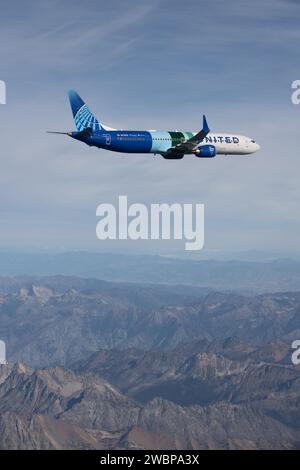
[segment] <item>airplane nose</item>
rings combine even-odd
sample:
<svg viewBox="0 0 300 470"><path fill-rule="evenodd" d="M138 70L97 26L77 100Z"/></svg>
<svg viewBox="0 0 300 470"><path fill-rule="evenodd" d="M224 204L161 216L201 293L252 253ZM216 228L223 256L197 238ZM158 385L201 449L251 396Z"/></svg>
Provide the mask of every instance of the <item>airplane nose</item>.
<svg viewBox="0 0 300 470"><path fill-rule="evenodd" d="M261 148L260 145L256 143L256 151L257 151Z"/></svg>

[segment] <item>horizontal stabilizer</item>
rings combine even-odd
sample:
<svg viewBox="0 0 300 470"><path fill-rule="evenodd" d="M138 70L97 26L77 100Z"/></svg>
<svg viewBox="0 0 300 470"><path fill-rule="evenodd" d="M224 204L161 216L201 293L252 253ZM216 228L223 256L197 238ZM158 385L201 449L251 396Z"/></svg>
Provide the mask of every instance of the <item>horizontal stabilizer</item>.
<svg viewBox="0 0 300 470"><path fill-rule="evenodd" d="M85 141L85 139L90 138L93 134L93 129L90 127L88 127L80 131L67 132L55 131L47 131L47 133L56 134L67 135L71 137L76 139Z"/></svg>
<svg viewBox="0 0 300 470"><path fill-rule="evenodd" d="M70 135L71 135L71 132L67 132L53 131L45 131L48 133L55 134Z"/></svg>

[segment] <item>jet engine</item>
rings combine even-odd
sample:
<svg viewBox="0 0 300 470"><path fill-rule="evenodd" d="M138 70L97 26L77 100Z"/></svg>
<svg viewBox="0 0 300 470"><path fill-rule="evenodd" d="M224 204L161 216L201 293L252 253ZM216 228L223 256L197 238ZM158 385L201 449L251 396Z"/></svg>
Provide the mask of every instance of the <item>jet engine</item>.
<svg viewBox="0 0 300 470"><path fill-rule="evenodd" d="M201 158L211 158L216 156L216 150L215 146L211 145L202 145L204 146L200 146L195 150L194 151L195 156Z"/></svg>

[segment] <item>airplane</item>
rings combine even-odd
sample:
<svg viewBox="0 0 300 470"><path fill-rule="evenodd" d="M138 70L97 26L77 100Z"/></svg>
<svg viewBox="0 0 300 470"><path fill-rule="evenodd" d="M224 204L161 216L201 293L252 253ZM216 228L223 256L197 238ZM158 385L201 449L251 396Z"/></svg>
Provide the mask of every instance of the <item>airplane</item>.
<svg viewBox="0 0 300 470"><path fill-rule="evenodd" d="M99 148L116 152L140 154L146 153L157 154L161 155L164 159L182 159L185 155L190 154L200 158L212 158L219 154L226 155L247 155L252 154L259 150L260 146L252 138L237 134L225 133L211 133L204 114L202 130L195 132L161 131L151 130L147 131L141 130L118 130L107 126L98 120L91 112L83 100L74 90L70 90L68 94L73 115L77 131L67 132L60 132L48 131L49 133L62 134L67 135L90 146L94 146Z"/></svg>

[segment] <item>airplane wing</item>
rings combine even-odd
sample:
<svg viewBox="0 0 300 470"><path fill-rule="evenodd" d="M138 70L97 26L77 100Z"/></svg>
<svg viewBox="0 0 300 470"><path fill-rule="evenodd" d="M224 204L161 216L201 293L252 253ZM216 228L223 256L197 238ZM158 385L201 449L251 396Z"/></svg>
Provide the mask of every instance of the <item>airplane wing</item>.
<svg viewBox="0 0 300 470"><path fill-rule="evenodd" d="M210 131L207 122L205 115L203 115L203 129L193 136L193 137L186 141L168 149L167 153L171 153L180 154L188 153L190 152L201 143Z"/></svg>

